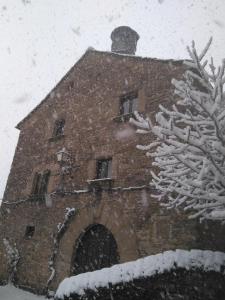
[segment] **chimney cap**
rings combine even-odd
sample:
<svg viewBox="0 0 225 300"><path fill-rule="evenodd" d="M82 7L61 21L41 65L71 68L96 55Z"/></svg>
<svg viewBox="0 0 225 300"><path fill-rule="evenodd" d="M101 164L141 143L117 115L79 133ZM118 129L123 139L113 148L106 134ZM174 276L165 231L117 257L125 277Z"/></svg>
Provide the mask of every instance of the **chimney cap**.
<svg viewBox="0 0 225 300"><path fill-rule="evenodd" d="M127 35L133 36L136 40L137 42L140 37L137 32L128 26L120 26L116 28L112 31L111 35L111 39L114 41L118 36L118 35L129 36Z"/></svg>
<svg viewBox="0 0 225 300"><path fill-rule="evenodd" d="M111 36L112 44L111 51L114 52L124 54L129 54L134 55L136 51L136 47L139 36L136 31L127 26L119 26L112 31Z"/></svg>

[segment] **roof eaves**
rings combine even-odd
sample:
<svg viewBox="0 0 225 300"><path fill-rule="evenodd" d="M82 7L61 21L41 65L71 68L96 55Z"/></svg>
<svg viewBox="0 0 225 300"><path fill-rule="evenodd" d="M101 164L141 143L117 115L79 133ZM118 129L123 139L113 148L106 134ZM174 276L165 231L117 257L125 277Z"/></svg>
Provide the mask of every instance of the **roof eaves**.
<svg viewBox="0 0 225 300"><path fill-rule="evenodd" d="M160 58L148 57L132 55L126 54L118 53L107 51L102 51L96 50L92 48L93 53L94 52L106 54L117 57L127 57L136 60L156 61L160 62L169 63L169 62L181 64L188 60L189 59L166 59Z"/></svg>

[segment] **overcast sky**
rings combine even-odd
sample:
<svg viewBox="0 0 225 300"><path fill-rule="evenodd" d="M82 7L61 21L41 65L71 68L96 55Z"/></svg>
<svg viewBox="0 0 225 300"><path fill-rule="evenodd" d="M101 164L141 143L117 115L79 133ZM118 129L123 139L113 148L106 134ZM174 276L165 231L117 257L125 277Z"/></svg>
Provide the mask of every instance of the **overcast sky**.
<svg viewBox="0 0 225 300"><path fill-rule="evenodd" d="M122 25L128 25L137 31L141 37L138 43L137 55L142 56L179 59L187 57L186 45L190 44L191 40L195 40L198 48L202 49L211 35L214 39L210 52L218 64L225 55L225 0L106 0L0 0L0 117L1 121L0 132L0 199L3 193L18 138L18 130L14 129L15 125L31 111L55 85L79 58L90 45L98 50L110 50L111 43L110 38L111 31L116 27Z"/></svg>

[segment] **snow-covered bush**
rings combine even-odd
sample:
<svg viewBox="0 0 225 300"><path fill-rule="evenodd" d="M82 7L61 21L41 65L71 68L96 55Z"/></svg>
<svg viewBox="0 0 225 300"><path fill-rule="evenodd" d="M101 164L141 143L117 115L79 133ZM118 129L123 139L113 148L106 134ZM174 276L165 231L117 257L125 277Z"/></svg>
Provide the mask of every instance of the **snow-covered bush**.
<svg viewBox="0 0 225 300"><path fill-rule="evenodd" d="M225 95L223 88L225 81L224 70L225 72L225 59L219 68L215 68L212 58L210 64L205 60L205 56L210 46L212 40L210 40L201 54L197 53L194 42L188 50L191 60L185 62L187 68L182 79L178 80L173 79L172 83L175 87L175 103L171 109L167 109L161 105L159 107L160 111L156 114L156 125L152 124L151 120L142 117L136 113L136 120L131 118L131 122L140 128L138 133L153 133L156 137L155 141L151 141L149 145L139 145L138 148L144 150L153 160L153 165L158 167L158 174L152 172L152 184L159 192L157 196L168 208L181 207L185 210L190 210L190 217L194 218L219 220L225 223Z"/></svg>
<svg viewBox="0 0 225 300"><path fill-rule="evenodd" d="M184 269L188 271L193 271L214 272L223 273L225 264L225 254L221 252L218 252L199 250L194 249L190 251L178 249L174 251L167 251L142 258L137 260L115 265L111 267L91 272L84 273L64 279L60 284L57 290L55 299L95 299L92 297L88 298L86 292L91 290L97 292L101 288L108 288L113 285L117 290L120 283L124 284L130 282L135 282L135 280L153 277L157 275L169 272L174 272L175 273L180 269ZM149 288L147 285L139 289ZM74 294L74 298L69 296ZM135 290L138 291L138 285ZM165 299L173 299L171 297ZM164 282L164 289L166 284ZM174 299L178 299L176 296ZM82 296L79 298L78 295ZM184 299L183 297L179 299Z"/></svg>
<svg viewBox="0 0 225 300"><path fill-rule="evenodd" d="M8 277L9 282L14 282L16 273L17 271L17 265L20 258L19 252L17 248L16 249L16 244L13 245L15 246L11 246L9 242L5 237L3 240L3 245L4 243L6 253L9 276L9 279Z"/></svg>

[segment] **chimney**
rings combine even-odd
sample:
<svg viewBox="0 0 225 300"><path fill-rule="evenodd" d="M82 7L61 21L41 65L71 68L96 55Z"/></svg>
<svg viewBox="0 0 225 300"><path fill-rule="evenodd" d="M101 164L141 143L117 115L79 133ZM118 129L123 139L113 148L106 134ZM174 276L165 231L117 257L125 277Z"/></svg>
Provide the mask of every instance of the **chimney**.
<svg viewBox="0 0 225 300"><path fill-rule="evenodd" d="M137 42L139 38L139 35L134 30L127 26L122 26L115 28L111 34L111 38L112 42L111 51L117 53L133 55L135 55Z"/></svg>

